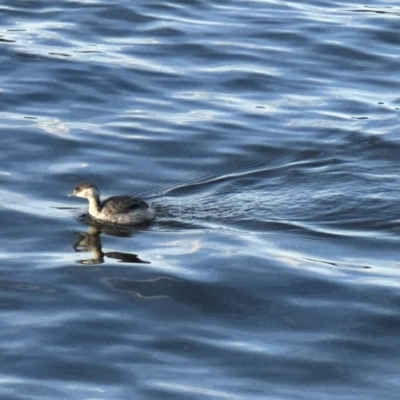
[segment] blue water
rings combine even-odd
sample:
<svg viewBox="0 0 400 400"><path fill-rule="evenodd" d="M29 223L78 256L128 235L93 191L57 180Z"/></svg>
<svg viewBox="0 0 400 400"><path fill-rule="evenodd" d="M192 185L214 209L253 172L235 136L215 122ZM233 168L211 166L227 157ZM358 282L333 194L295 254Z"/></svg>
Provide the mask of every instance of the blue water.
<svg viewBox="0 0 400 400"><path fill-rule="evenodd" d="M323 2L200 0L170 2L85 0L56 2L5 0L0 6L0 129L1 141L0 164L0 396L1 400L107 399L149 399L310 400L397 399L400 386L398 368L400 361L400 213L398 203L400 183L399 6L394 2ZM105 196L130 192L147 200L158 212L152 225L128 229L86 223L84 200L67 197L77 183L88 180L96 184Z"/></svg>

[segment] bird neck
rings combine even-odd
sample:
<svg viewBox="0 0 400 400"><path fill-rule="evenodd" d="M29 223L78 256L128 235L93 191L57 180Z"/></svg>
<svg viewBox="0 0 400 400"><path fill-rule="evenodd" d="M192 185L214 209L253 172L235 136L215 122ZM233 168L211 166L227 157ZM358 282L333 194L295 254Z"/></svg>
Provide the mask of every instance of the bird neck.
<svg viewBox="0 0 400 400"><path fill-rule="evenodd" d="M88 198L89 204L89 214L95 217L100 213L101 207L100 200L99 196L92 196Z"/></svg>

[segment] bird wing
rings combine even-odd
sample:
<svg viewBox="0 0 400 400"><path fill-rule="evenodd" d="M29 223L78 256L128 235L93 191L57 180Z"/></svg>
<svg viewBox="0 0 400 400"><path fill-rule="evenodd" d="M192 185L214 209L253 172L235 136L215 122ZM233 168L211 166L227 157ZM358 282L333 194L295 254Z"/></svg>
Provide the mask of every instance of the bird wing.
<svg viewBox="0 0 400 400"><path fill-rule="evenodd" d="M103 201L102 206L105 210L109 210L113 213L128 213L140 208L149 208L146 202L142 200L129 196L113 196Z"/></svg>

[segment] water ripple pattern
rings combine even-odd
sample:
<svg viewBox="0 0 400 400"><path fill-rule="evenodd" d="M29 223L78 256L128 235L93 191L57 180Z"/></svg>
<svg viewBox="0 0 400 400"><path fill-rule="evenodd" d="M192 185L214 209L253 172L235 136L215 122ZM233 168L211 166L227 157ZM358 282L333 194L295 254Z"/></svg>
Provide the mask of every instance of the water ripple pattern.
<svg viewBox="0 0 400 400"><path fill-rule="evenodd" d="M399 135L400 7L394 2L234 0L127 1L89 0L54 2L4 0L0 6L0 128L1 138L0 167L0 310L1 400L97 399L152 399L307 400L398 399L399 388L397 367L400 359L399 208ZM90 220L83 201L66 197L78 182L93 181L105 197L126 192L142 197L158 211L153 225L123 228Z"/></svg>

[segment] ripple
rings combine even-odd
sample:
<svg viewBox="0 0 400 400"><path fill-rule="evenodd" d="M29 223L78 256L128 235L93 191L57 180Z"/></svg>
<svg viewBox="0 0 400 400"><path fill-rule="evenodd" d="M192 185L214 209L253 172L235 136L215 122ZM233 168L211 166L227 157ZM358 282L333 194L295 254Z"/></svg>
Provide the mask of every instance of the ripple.
<svg viewBox="0 0 400 400"><path fill-rule="evenodd" d="M267 392L274 398L335 400L356 392L364 399L397 397L397 348L399 214L398 210L399 98L393 84L398 81L398 9L386 6L351 6L341 3L321 4L312 0L297 4L273 1L219 2L204 1L112 3L103 0L65 2L56 6L39 1L17 4L8 0L2 5L3 28L0 34L2 73L0 78L2 150L0 155L1 293L3 371L0 376L3 397L40 399L99 398L160 398L192 397L264 399ZM131 193L148 199L157 210L157 219L149 226L134 230L105 226L86 218L66 196L78 181L92 180L108 195ZM90 246L76 246L77 237L88 239L97 232Z"/></svg>

